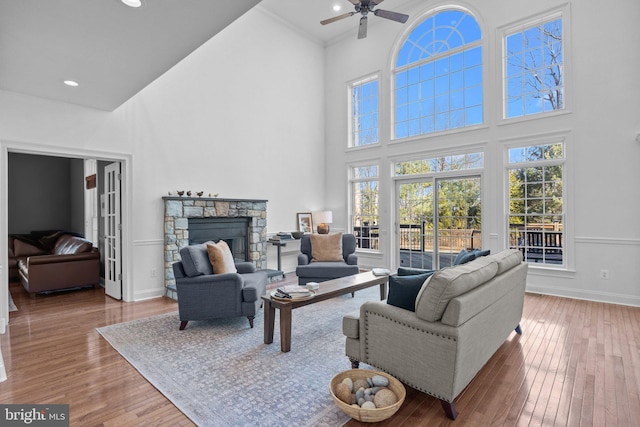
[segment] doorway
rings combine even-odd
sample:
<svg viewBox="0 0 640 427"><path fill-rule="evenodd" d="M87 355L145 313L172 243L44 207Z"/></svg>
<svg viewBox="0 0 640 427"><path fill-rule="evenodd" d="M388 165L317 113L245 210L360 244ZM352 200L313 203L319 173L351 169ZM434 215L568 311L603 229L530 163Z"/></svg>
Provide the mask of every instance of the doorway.
<svg viewBox="0 0 640 427"><path fill-rule="evenodd" d="M111 163L118 163L121 168L121 204L122 220L121 241L126 243L130 241L126 226L130 217L128 207L130 203L130 181L125 178L131 166L131 156L117 153L93 152L85 150L77 150L53 147L45 149L41 146L32 146L22 143L8 143L2 142L0 146L0 164L2 165L0 175L0 187L6 196L9 191L9 181L8 168L10 153L57 158L66 158L85 163L89 160ZM5 232L0 234L1 255L0 264L3 273L0 288L0 333L9 319L9 301L8 297L9 285L7 250L8 243L9 217L9 207L10 201L8 197L1 197L0 202L0 224ZM131 251L130 244L122 243L119 257L122 272L121 276L122 284L122 299L126 301L133 301L133 290L130 286L130 274L126 260ZM84 186L87 170L83 171L81 166L79 178ZM39 172L35 175L41 180L47 180L47 175ZM99 212L99 198L95 197L95 210ZM100 247L100 240L88 236ZM82 218L80 222L88 220L80 210ZM96 224L89 224L87 228L91 229Z"/></svg>
<svg viewBox="0 0 640 427"><path fill-rule="evenodd" d="M481 178L478 174L470 176L434 177L398 181L396 185L397 203L396 219L398 218L396 233L397 239L396 266L425 269L438 269L453 265L456 255L463 249L476 249L481 247Z"/></svg>

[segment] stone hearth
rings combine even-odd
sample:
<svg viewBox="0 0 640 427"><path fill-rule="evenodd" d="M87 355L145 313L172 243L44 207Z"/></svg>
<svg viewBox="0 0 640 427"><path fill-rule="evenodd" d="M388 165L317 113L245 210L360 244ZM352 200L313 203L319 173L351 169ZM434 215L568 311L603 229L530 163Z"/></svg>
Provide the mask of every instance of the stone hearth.
<svg viewBox="0 0 640 427"><path fill-rule="evenodd" d="M165 287L176 285L172 267L173 263L181 260L179 250L183 247L189 245L189 218L249 218L248 231L249 235L248 260L254 264L257 269L266 269L267 251L267 238L266 234L267 218L266 214L267 200L232 199L179 197L163 197L165 213L164 227L165 279Z"/></svg>

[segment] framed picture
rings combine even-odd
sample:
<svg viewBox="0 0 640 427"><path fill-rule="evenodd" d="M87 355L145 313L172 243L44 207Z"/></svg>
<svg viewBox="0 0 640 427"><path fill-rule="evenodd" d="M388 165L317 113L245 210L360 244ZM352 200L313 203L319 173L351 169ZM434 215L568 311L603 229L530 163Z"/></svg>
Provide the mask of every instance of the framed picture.
<svg viewBox="0 0 640 427"><path fill-rule="evenodd" d="M312 215L309 211L304 213L297 213L298 231L306 233L313 233L313 228Z"/></svg>

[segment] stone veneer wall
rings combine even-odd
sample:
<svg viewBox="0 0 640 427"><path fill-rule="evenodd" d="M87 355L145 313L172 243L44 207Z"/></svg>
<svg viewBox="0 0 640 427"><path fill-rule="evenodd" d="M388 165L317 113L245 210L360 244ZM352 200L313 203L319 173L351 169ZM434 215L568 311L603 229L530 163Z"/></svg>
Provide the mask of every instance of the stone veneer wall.
<svg viewBox="0 0 640 427"><path fill-rule="evenodd" d="M182 260L178 251L189 243L188 218L243 217L251 218L248 233L249 247L249 260L259 269L266 269L267 251L267 238L266 234L267 218L267 200L229 199L180 197L164 196L165 218L164 222L165 286L176 285L172 267L173 262Z"/></svg>

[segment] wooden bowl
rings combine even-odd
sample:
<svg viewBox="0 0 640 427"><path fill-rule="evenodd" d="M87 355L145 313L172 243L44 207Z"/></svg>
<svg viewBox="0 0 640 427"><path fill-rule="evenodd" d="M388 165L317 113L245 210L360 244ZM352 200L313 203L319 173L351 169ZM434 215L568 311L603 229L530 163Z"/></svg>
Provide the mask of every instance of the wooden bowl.
<svg viewBox="0 0 640 427"><path fill-rule="evenodd" d="M396 413L403 403L406 397L406 390L403 384L399 380L388 374L380 371L357 369L352 369L340 373L333 377L330 384L330 390L332 398L340 409L346 414L352 418L362 422L378 422L389 418ZM356 405L352 406L344 402L337 397L334 392L335 387L346 378L350 378L354 381L358 379L365 379L375 375L380 375L389 379L389 389L394 392L398 399L396 403L388 407L371 409L365 408L361 408Z"/></svg>

